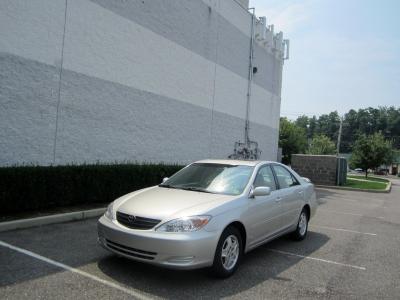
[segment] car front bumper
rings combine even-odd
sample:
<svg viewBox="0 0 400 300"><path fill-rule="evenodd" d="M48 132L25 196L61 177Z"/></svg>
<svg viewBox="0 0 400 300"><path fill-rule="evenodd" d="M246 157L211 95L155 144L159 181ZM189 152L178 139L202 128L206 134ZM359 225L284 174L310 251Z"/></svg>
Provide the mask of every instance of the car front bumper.
<svg viewBox="0 0 400 300"><path fill-rule="evenodd" d="M157 232L153 230L136 230L130 229L121 225L115 220L112 221L103 215L98 222L98 239L101 246L110 251L124 257L143 262L175 269L192 269L211 266L213 262L215 250L218 242L219 236L219 232L210 232L203 230L186 233L173 233Z"/></svg>

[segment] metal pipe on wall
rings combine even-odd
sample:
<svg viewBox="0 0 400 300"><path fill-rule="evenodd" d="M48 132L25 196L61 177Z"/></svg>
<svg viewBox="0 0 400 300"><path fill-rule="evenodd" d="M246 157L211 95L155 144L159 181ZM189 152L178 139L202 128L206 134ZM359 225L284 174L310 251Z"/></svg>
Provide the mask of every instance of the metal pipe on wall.
<svg viewBox="0 0 400 300"><path fill-rule="evenodd" d="M249 118L250 112L250 108L251 92L253 76L253 70L254 48L254 38L255 16L255 8L250 8L248 9L253 11L252 16L251 28L250 49L249 61L248 82L247 93L246 112L245 127L244 140L247 147L250 148L250 140L249 136L250 122Z"/></svg>

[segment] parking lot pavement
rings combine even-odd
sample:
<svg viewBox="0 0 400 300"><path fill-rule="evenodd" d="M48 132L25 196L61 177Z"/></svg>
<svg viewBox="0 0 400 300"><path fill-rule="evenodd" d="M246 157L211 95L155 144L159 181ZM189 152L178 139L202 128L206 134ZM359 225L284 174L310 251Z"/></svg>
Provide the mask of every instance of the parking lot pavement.
<svg viewBox="0 0 400 300"><path fill-rule="evenodd" d="M0 233L0 299L40 298L44 299L65 298L81 299L94 298L126 299L183 298L214 298L261 299L294 298L373 299L377 298L398 299L400 294L400 180L393 180L392 193L380 194L323 189L318 189L319 209L310 224L310 231L305 241L293 242L285 237L264 245L246 255L237 273L229 279L217 280L208 276L206 270L190 271L175 271L158 268L111 255L97 245L96 223L95 219Z"/></svg>

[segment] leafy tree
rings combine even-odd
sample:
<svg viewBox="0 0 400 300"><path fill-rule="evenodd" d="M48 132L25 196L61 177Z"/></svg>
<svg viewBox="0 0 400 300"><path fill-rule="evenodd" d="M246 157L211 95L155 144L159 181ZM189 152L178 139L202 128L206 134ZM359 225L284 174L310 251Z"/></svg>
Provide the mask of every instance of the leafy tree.
<svg viewBox="0 0 400 300"><path fill-rule="evenodd" d="M302 128L296 125L295 123L290 121L286 118L280 118L279 147L283 148L282 149L282 162L286 164L290 164L292 154L300 153L304 153L307 147L307 142L306 131Z"/></svg>
<svg viewBox="0 0 400 300"><path fill-rule="evenodd" d="M395 149L400 149L400 108L393 107L382 107L374 108L370 107L357 110L349 110L344 116L342 132L340 152L351 152L356 138L360 135L364 134L369 135L380 132L385 136L385 138L391 141ZM322 115L318 118L314 117L310 118L304 115L298 117L295 124L305 129L309 139L321 134L325 135L335 142L339 131L340 118L337 112L330 112L332 113Z"/></svg>
<svg viewBox="0 0 400 300"><path fill-rule="evenodd" d="M395 107L389 107L387 110L387 127L385 131L385 135L387 138L391 138L393 141L394 146L396 149L400 149L400 108L396 109Z"/></svg>
<svg viewBox="0 0 400 300"><path fill-rule="evenodd" d="M344 115L343 125L342 132L341 143L340 148L340 152L348 153L352 151L352 147L354 142L354 137L358 132L357 133L358 125L358 116L357 111L351 109L349 112Z"/></svg>
<svg viewBox="0 0 400 300"><path fill-rule="evenodd" d="M336 150L336 146L335 146L334 142L325 135L317 135L312 139L308 152L309 154L318 155L328 155L335 154Z"/></svg>
<svg viewBox="0 0 400 300"><path fill-rule="evenodd" d="M301 116L300 116L296 119L295 124L299 127L304 128L302 129L307 130L307 126L308 128L310 121L309 123L309 119L308 116L304 115L303 115Z"/></svg>
<svg viewBox="0 0 400 300"><path fill-rule="evenodd" d="M315 135L316 129L318 126L318 121L316 117L317 116L313 116L313 117L309 119L309 137L311 138Z"/></svg>
<svg viewBox="0 0 400 300"><path fill-rule="evenodd" d="M335 140L337 139L340 125L340 119L339 114L335 111L329 114L325 114L320 116L318 119L317 133L319 134L323 134L329 137L330 139Z"/></svg>
<svg viewBox="0 0 400 300"><path fill-rule="evenodd" d="M384 136L380 133L375 133L371 135L361 134L354 144L353 151L351 159L351 164L357 167L363 168L365 171L365 176L368 177L368 169L374 169L387 162L388 158L388 153L392 153L392 147L390 142L386 141Z"/></svg>

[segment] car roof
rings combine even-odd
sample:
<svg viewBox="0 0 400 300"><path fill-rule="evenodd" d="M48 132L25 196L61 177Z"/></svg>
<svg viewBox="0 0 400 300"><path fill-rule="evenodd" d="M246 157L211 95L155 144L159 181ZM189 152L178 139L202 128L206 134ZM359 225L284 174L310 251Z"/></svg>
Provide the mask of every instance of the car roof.
<svg viewBox="0 0 400 300"><path fill-rule="evenodd" d="M197 161L194 163L208 163L221 164L234 165L238 165L255 166L262 163L273 163L272 161L268 161L252 160L244 160L224 159L206 159L204 160Z"/></svg>

